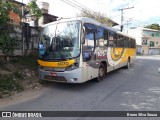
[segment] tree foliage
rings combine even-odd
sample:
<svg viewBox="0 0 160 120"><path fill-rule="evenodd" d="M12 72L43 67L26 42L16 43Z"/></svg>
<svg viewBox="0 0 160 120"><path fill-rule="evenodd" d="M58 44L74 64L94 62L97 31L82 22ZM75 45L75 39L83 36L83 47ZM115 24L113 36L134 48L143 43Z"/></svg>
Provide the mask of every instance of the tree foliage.
<svg viewBox="0 0 160 120"><path fill-rule="evenodd" d="M112 24L108 17L105 17L105 15L99 12L91 12L86 10L82 10L84 11L80 11L82 12L76 16L79 17L86 17L94 19L98 21L103 24L110 26L112 26Z"/></svg>
<svg viewBox="0 0 160 120"><path fill-rule="evenodd" d="M156 23L149 25L144 28L146 28L158 30L160 30L160 25Z"/></svg>
<svg viewBox="0 0 160 120"><path fill-rule="evenodd" d="M32 0L32 1L28 3L29 9L29 13L35 15L37 17L35 18L40 18L42 15L42 11L41 10L36 3L37 0Z"/></svg>
<svg viewBox="0 0 160 120"><path fill-rule="evenodd" d="M19 11L17 7L16 9L14 5L16 4L13 4L12 0L0 0L0 32L1 30L0 35L0 48L4 54L9 55L11 55L15 49L18 44L17 39L16 41L16 36L12 34L14 33L13 29L9 29L11 28L8 21L9 21L9 12L11 11L15 11L13 12L18 13Z"/></svg>
<svg viewBox="0 0 160 120"><path fill-rule="evenodd" d="M9 15L10 11L12 11L17 14L21 17L22 17L22 11L21 6L12 0L0 0L0 48L4 54L8 55L12 55L12 54L16 48L19 43L18 42L14 29L13 30L10 24L9 23L9 19L10 21ZM29 5L29 10L30 14L33 14L37 17L35 18L39 18L42 14L41 10L40 9L36 3L37 0L33 0L29 3L28 7Z"/></svg>

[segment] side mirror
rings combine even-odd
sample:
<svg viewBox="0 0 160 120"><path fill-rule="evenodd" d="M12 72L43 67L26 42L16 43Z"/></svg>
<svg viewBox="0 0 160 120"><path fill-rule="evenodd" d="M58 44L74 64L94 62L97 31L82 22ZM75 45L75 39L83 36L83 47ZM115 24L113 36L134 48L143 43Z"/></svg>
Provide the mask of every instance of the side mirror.
<svg viewBox="0 0 160 120"><path fill-rule="evenodd" d="M84 44L85 44L85 27L83 25L82 34L82 38L81 43Z"/></svg>

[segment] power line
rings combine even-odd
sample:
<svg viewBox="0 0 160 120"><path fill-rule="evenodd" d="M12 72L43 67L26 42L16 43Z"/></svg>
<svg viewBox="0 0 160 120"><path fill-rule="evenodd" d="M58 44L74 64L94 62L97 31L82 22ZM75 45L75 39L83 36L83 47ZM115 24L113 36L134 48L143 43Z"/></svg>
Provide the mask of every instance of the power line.
<svg viewBox="0 0 160 120"><path fill-rule="evenodd" d="M88 8L75 0L70 1L72 0L60 0L70 5L75 8L80 10L81 11L85 11L87 13L96 15L96 12L92 10L89 8Z"/></svg>
<svg viewBox="0 0 160 120"><path fill-rule="evenodd" d="M67 4L72 6L73 7L77 9L82 10L82 8L74 4L72 4L72 3L65 0L60 0L63 2L67 3Z"/></svg>
<svg viewBox="0 0 160 120"><path fill-rule="evenodd" d="M145 24L149 24L150 23L146 22L134 19L135 18L126 17L125 15L125 18L133 19L135 21L140 22Z"/></svg>
<svg viewBox="0 0 160 120"><path fill-rule="evenodd" d="M69 0L60 0L70 5L75 8L81 10L79 11L84 11L88 13L94 12L92 10L88 8L74 0L74 2L73 2ZM82 8L82 6L83 6L83 7Z"/></svg>
<svg viewBox="0 0 160 120"><path fill-rule="evenodd" d="M80 3L75 0L71 0L73 1L82 7L90 11L94 11L84 5Z"/></svg>

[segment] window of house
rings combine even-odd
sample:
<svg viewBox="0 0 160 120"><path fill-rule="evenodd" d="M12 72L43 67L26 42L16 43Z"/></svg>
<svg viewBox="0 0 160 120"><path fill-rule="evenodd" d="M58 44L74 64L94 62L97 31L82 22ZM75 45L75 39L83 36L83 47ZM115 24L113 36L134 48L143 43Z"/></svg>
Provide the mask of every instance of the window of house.
<svg viewBox="0 0 160 120"><path fill-rule="evenodd" d="M147 39L143 39L142 44L143 45L147 45Z"/></svg>
<svg viewBox="0 0 160 120"><path fill-rule="evenodd" d="M156 34L156 37L160 37L160 33L158 31Z"/></svg>
<svg viewBox="0 0 160 120"><path fill-rule="evenodd" d="M154 47L155 46L153 41L150 41L150 47Z"/></svg>
<svg viewBox="0 0 160 120"><path fill-rule="evenodd" d="M154 32L150 32L150 36L155 37L156 35L156 33Z"/></svg>
<svg viewBox="0 0 160 120"><path fill-rule="evenodd" d="M150 35L149 31L144 30L143 33L143 34L148 35Z"/></svg>

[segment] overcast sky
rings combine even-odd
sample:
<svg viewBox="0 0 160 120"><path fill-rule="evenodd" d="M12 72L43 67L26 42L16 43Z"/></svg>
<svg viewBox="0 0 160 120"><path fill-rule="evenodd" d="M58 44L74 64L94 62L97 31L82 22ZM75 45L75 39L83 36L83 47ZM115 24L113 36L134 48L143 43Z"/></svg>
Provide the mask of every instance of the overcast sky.
<svg viewBox="0 0 160 120"><path fill-rule="evenodd" d="M135 8L124 10L124 24L126 28L128 22L128 24L129 29L131 27L136 27L150 24L155 23L160 23L160 0L68 0L74 2L74 1L78 2L80 6L86 7L94 11L100 12L106 15L113 20L120 24L121 22L121 11L118 10L122 8L133 7ZM59 17L74 17L81 11L71 6L64 2L64 0L37 0L40 1L44 1L49 3L49 13ZM30 0L23 0L24 1L23 2L27 4ZM16 0L21 2L22 0Z"/></svg>

